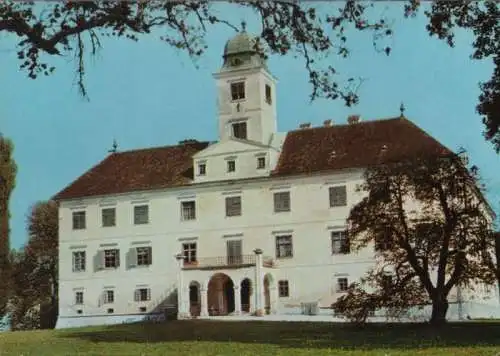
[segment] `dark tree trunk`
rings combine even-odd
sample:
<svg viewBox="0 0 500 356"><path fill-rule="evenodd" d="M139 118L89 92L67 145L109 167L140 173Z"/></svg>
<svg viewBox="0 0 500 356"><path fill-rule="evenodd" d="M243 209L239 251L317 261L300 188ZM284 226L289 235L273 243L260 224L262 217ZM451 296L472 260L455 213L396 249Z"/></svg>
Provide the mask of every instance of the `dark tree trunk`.
<svg viewBox="0 0 500 356"><path fill-rule="evenodd" d="M441 325L445 323L446 323L446 316L449 306L449 302L448 304L447 298L437 296L432 302L432 313L431 317L430 322L433 325Z"/></svg>

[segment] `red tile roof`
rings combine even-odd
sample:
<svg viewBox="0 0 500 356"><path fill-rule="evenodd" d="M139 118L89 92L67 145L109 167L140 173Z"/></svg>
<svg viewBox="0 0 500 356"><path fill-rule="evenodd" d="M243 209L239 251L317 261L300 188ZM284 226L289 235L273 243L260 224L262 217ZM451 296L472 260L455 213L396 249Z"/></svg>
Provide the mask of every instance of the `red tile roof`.
<svg viewBox="0 0 500 356"><path fill-rule="evenodd" d="M421 154L441 155L451 152L431 136L407 119L398 117L390 119L365 121L352 124L339 125L300 129L287 134L274 175L284 175L319 172L350 168L362 168L385 161L390 161Z"/></svg>
<svg viewBox="0 0 500 356"><path fill-rule="evenodd" d="M54 196L54 200L61 200L115 194L152 189L158 189L187 184L193 179L193 167L191 157L197 152L202 150L208 146L209 142L192 142L173 146L161 147L113 153L89 170L60 192Z"/></svg>
<svg viewBox="0 0 500 356"><path fill-rule="evenodd" d="M286 137L278 163L271 175L281 176L319 172L349 168L362 168L378 163L382 159L395 160L417 154L442 154L450 151L410 121L404 118L368 121L345 125L335 125L328 127L307 128L289 132ZM196 141L173 146L137 150L111 154L56 195L53 199L60 200L107 195L145 190L160 189L188 184L193 180L192 156L197 152L207 147L209 143Z"/></svg>

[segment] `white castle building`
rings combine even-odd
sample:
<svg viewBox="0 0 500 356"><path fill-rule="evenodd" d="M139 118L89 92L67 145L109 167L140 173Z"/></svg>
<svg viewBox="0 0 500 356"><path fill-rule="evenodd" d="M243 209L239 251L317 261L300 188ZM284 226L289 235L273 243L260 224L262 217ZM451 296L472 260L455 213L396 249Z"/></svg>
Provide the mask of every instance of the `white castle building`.
<svg viewBox="0 0 500 356"><path fill-rule="evenodd" d="M374 262L374 246L353 254L346 245L346 221L351 207L363 197L355 188L362 180L363 169L377 160L382 149L394 158L426 152L438 154L446 150L441 144L403 116L383 120L362 121L352 116L345 125L326 121L319 128L304 124L298 130L285 133L277 132L276 81L249 35L242 31L226 43L222 68L214 75L218 91L219 141L214 143L186 140L177 145L112 153L55 196L59 204L59 316L57 328L136 321L154 315L164 316L170 309L181 318L241 317L254 314L276 319L289 320L305 314L334 320L330 306L345 290L350 282L358 280ZM450 318L489 316L498 305L498 293L485 292L486 300L472 301L464 290L458 304L450 306Z"/></svg>

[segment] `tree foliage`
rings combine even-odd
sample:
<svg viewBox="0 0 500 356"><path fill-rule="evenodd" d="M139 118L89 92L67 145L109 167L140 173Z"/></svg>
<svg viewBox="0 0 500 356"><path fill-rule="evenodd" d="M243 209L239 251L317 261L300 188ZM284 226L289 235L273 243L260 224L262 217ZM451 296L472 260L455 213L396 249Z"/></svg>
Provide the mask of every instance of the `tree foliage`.
<svg viewBox="0 0 500 356"><path fill-rule="evenodd" d="M10 235L10 227L9 223L10 217L9 205L11 196L15 186L15 181L17 169L13 156L13 145L11 141L0 134L0 317L4 314L10 292L10 278L9 274L10 270L9 258L10 252L10 245L9 241Z"/></svg>
<svg viewBox="0 0 500 356"><path fill-rule="evenodd" d="M344 313L350 309L350 305L362 304L363 300L372 308L384 308L395 316L412 307L420 307L427 303L432 305L431 323L444 323L449 304L450 293L455 287L475 289L479 286L495 284L498 276L495 255L495 243L491 228L492 216L480 190L478 169L473 166L469 171L463 164L458 155L451 154L443 157L420 156L398 162L387 162L367 169L364 182L359 188L368 194L351 210L348 220L350 244L354 252L373 245L376 252L376 264L360 282L370 292L360 295L360 285L354 287L333 306L337 312Z"/></svg>
<svg viewBox="0 0 500 356"><path fill-rule="evenodd" d="M20 67L33 79L42 73L48 75L55 69L42 56L74 55L77 60L78 85L82 93L86 95L84 82L85 68L85 53L95 54L102 44L102 36L125 37L134 40L154 32L160 33L160 39L170 46L185 51L194 59L202 55L207 48L203 38L212 25L223 25L238 30L238 24L231 18L222 18L213 3L208 1L104 2L91 1L81 2L50 2L42 3L5 1L0 6L0 31L11 33L18 37ZM226 1L237 6L252 9L261 22L260 40L265 43L271 54L286 55L292 53L302 58L311 84L311 100L322 97L330 99L342 99L347 106L358 103L357 89L361 81L350 78L341 84L333 60L322 61L323 57L335 55L343 57L349 56L348 35L352 29L372 33L375 48L389 55L392 48L380 44L384 38L393 34L388 20L379 13L373 11L375 1L348 0L342 3L333 3L321 8L319 4L285 0L267 1ZM429 21L427 28L428 33L446 41L452 46L456 28L471 30L475 37L472 59L490 58L494 60L495 70L490 81L481 84L482 91L477 109L482 116L486 127L485 136L500 151L500 129L499 104L500 80L499 76L500 30L499 22L500 6L496 1L432 1L429 11L424 11ZM420 0L409 0L400 3L404 17L414 16L420 8Z"/></svg>
<svg viewBox="0 0 500 356"><path fill-rule="evenodd" d="M58 208L56 203L52 201L39 202L32 207L27 219L27 228L29 235L29 240L22 250L17 252L13 259L12 275L14 288L13 311L13 327L17 329L38 328L50 328L54 326L57 319L58 297Z"/></svg>

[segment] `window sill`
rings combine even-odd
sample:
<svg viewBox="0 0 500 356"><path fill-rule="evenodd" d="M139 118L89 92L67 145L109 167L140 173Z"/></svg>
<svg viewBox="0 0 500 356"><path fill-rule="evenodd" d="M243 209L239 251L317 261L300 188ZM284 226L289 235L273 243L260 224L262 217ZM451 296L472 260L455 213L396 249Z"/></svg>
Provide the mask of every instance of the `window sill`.
<svg viewBox="0 0 500 356"><path fill-rule="evenodd" d="M100 271L111 271L118 270L119 268L119 266L115 267L103 267L97 270Z"/></svg>
<svg viewBox="0 0 500 356"><path fill-rule="evenodd" d="M239 99L231 99L231 103L241 103L246 101L246 98L243 98Z"/></svg>
<svg viewBox="0 0 500 356"><path fill-rule="evenodd" d="M276 259L279 260L289 260L293 258L293 254L292 256L288 256L278 257L277 255Z"/></svg>
<svg viewBox="0 0 500 356"><path fill-rule="evenodd" d="M145 269L143 268L148 268L153 264L143 264L139 265L131 266L131 268L138 268Z"/></svg>

